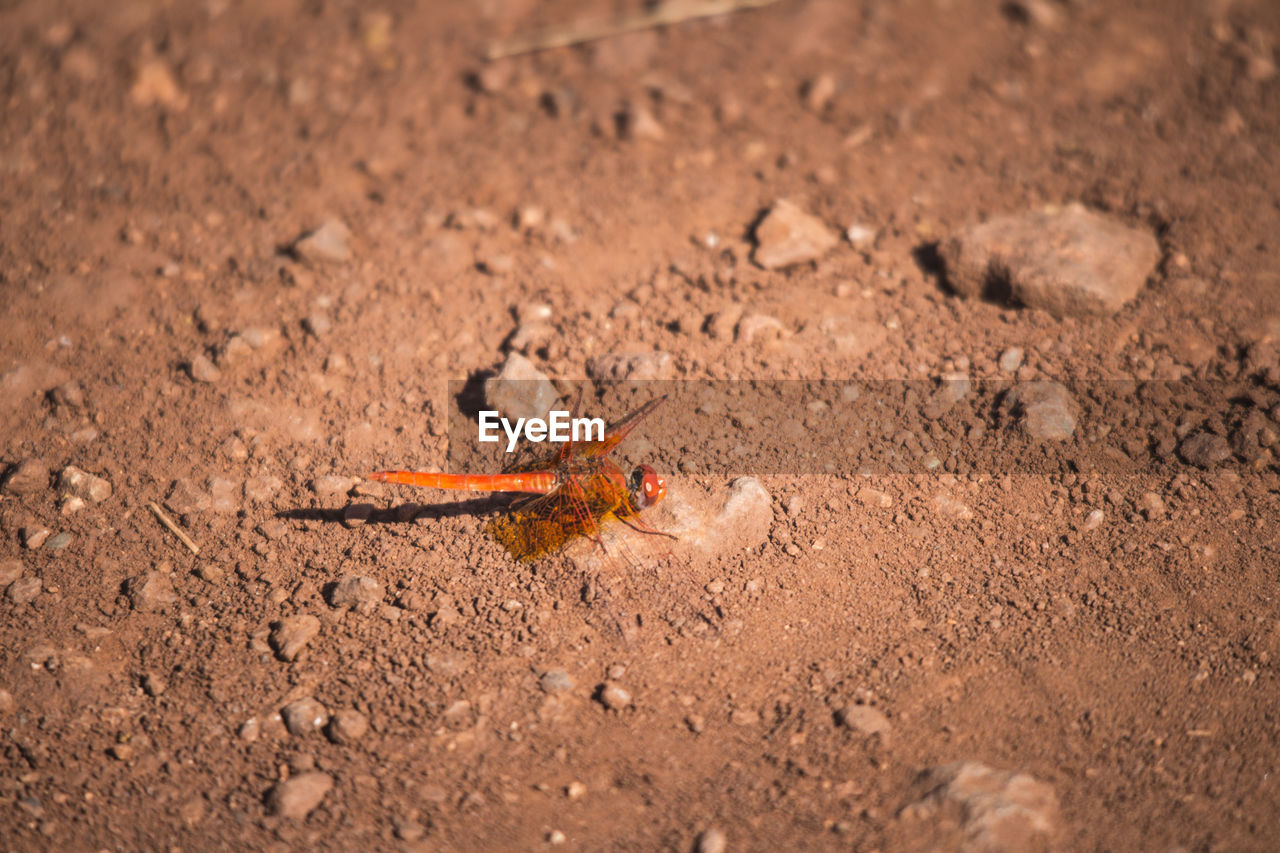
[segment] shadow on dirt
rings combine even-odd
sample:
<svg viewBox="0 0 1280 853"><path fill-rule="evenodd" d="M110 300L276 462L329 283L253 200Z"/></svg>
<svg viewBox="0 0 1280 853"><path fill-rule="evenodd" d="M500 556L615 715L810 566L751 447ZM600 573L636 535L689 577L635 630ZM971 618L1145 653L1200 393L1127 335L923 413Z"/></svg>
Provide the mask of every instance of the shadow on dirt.
<svg viewBox="0 0 1280 853"><path fill-rule="evenodd" d="M429 520L466 516L482 516L495 514L506 510L512 505L512 500L502 496L482 498L428 505L407 502L386 508L376 508L367 503L352 503L340 508L326 508L312 507L283 510L277 513L276 518L287 520L303 520L345 524L406 524L420 519Z"/></svg>

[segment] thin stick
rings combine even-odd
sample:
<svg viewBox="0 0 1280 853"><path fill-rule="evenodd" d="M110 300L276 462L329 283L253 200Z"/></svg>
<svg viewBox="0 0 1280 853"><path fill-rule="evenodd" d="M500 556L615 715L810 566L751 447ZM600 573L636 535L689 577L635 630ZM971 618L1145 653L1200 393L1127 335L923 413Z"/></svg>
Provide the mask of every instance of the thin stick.
<svg viewBox="0 0 1280 853"><path fill-rule="evenodd" d="M171 532L195 555L199 554L200 550L193 540L170 519L160 508L156 503L150 502L149 507L153 513L161 523L165 527Z"/></svg>
<svg viewBox="0 0 1280 853"><path fill-rule="evenodd" d="M559 47L575 45L631 32L770 5L779 0L701 0L701 2L664 3L653 9L604 21L586 21L551 27L516 36L491 46L486 57L491 61L511 56Z"/></svg>

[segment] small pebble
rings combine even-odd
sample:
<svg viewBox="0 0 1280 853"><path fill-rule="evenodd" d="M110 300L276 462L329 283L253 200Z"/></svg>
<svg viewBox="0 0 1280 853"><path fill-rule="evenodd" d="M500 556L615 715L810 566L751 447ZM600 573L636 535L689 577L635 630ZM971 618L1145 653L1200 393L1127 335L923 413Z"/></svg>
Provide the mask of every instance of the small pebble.
<svg viewBox="0 0 1280 853"><path fill-rule="evenodd" d="M385 591L383 584L374 579L360 576L346 576L336 583L330 593L329 600L331 606L340 609L352 609L365 614L373 612L382 601Z"/></svg>
<svg viewBox="0 0 1280 853"><path fill-rule="evenodd" d="M1094 509L1087 514L1083 525L1085 530L1092 530L1101 525L1104 519L1104 512L1100 509Z"/></svg>
<svg viewBox="0 0 1280 853"><path fill-rule="evenodd" d="M257 741L261 735L262 727L260 721L256 718L251 717L243 722L237 732L239 738L247 743L252 743Z"/></svg>
<svg viewBox="0 0 1280 853"><path fill-rule="evenodd" d="M319 633L321 624L318 618L309 614L299 614L282 619L274 624L268 641L281 660L295 661L310 641Z"/></svg>
<svg viewBox="0 0 1280 853"><path fill-rule="evenodd" d="M307 697L290 703L281 709L281 716L288 731L292 734L298 736L304 736L312 733L324 727L329 720L329 715L325 706L313 698Z"/></svg>
<svg viewBox="0 0 1280 853"><path fill-rule="evenodd" d="M105 501L112 493L112 487L109 481L73 466L66 466L59 475L58 488L63 494L70 495L95 504Z"/></svg>
<svg viewBox="0 0 1280 853"><path fill-rule="evenodd" d="M853 704L842 708L836 715L837 722L842 726L868 737L878 735L882 743L887 745L891 729L891 724L887 716L876 708L866 705Z"/></svg>
<svg viewBox="0 0 1280 853"><path fill-rule="evenodd" d="M42 459L32 457L23 460L9 470L4 479L2 491L8 494L20 496L29 495L48 487L50 473L48 467Z"/></svg>
<svg viewBox="0 0 1280 853"><path fill-rule="evenodd" d="M57 386L50 392L50 397L56 404L73 408L83 407L85 400L83 391L78 383L74 381L70 381Z"/></svg>
<svg viewBox="0 0 1280 853"><path fill-rule="evenodd" d="M180 478L173 481L165 501L165 507L180 515L188 515L208 511L212 506L212 498L188 479Z"/></svg>
<svg viewBox="0 0 1280 853"><path fill-rule="evenodd" d="M35 527L25 527L22 531L22 537L24 545L27 549L34 550L40 548L49 538L53 532L47 528L40 526Z"/></svg>
<svg viewBox="0 0 1280 853"><path fill-rule="evenodd" d="M822 220L806 212L787 200L778 200L755 228L754 235L757 244L752 256L755 263L767 270L778 269L814 260L825 254L837 244L838 240Z"/></svg>
<svg viewBox="0 0 1280 853"><path fill-rule="evenodd" d="M613 682L607 682L600 688L598 696L600 701L609 709L619 711L628 707L632 701L632 695L626 690Z"/></svg>
<svg viewBox="0 0 1280 853"><path fill-rule="evenodd" d="M575 687L575 682L564 669L552 669L546 671L539 680L539 686L545 693L564 693L570 691Z"/></svg>
<svg viewBox="0 0 1280 853"><path fill-rule="evenodd" d="M323 337L331 331L332 327L332 322L326 313L319 312L312 312L302 320L303 328L314 337L319 338Z"/></svg>
<svg viewBox="0 0 1280 853"><path fill-rule="evenodd" d="M312 491L318 496L324 498L340 495L344 495L354 487L356 482L355 478L336 475L326 475L314 479L311 484Z"/></svg>
<svg viewBox="0 0 1280 853"><path fill-rule="evenodd" d="M352 709L343 709L336 712L329 721L326 730L326 734L331 741L340 745L348 745L356 743L364 737L368 730L369 725L367 717L359 711Z"/></svg>
<svg viewBox="0 0 1280 853"><path fill-rule="evenodd" d="M193 356L188 366L188 373L194 381L205 383L214 383L220 380L222 375L221 371L207 355L199 353Z"/></svg>
<svg viewBox="0 0 1280 853"><path fill-rule="evenodd" d="M302 820L321 803L334 785L333 777L318 771L308 771L278 783L272 788L267 798L267 804L271 813L293 820Z"/></svg>
<svg viewBox="0 0 1280 853"><path fill-rule="evenodd" d="M1000 370L1007 373L1015 373L1022 366L1024 355L1023 349L1016 347L1009 347L999 356L998 365Z"/></svg>
<svg viewBox="0 0 1280 853"><path fill-rule="evenodd" d="M875 229L865 225L856 223L850 225L845 232L845 236L849 243L855 247L861 247L871 243L875 239L876 235Z"/></svg>
<svg viewBox="0 0 1280 853"><path fill-rule="evenodd" d="M15 605L22 605L29 604L37 598L42 590L43 584L40 578L33 576L26 576L18 579L9 584L7 592L8 597Z"/></svg>
<svg viewBox="0 0 1280 853"><path fill-rule="evenodd" d="M806 84L804 88L804 99L806 107L814 112L822 112L830 103L836 92L837 84L834 76L828 73L823 73Z"/></svg>
<svg viewBox="0 0 1280 853"><path fill-rule="evenodd" d="M72 533L66 531L62 531L50 537L46 542L44 546L46 551L53 552L57 552L62 550L69 546L73 539Z"/></svg>
<svg viewBox="0 0 1280 853"><path fill-rule="evenodd" d="M148 613L161 612L173 606L178 599L171 581L167 575L154 571L130 579L126 586L126 591L133 609Z"/></svg>
<svg viewBox="0 0 1280 853"><path fill-rule="evenodd" d="M0 587L5 587L22 577L25 571L25 566L21 559L17 558L7 558L0 561Z"/></svg>
<svg viewBox="0 0 1280 853"><path fill-rule="evenodd" d="M324 262L341 262L349 260L351 256L351 250L348 244L351 234L347 226L336 220L329 220L297 240L293 245L293 252L299 259L313 263Z"/></svg>
<svg viewBox="0 0 1280 853"><path fill-rule="evenodd" d="M727 846L727 839L723 831L715 827L706 829L698 836L696 849L698 853L725 853Z"/></svg>
<svg viewBox="0 0 1280 853"><path fill-rule="evenodd" d="M144 690L149 696L154 697L160 696L166 691L168 686L166 680L159 674L152 672L146 672L141 679L141 684Z"/></svg>
<svg viewBox="0 0 1280 853"><path fill-rule="evenodd" d="M355 503L347 506L343 509L342 518L342 524L349 529L359 527L366 523L371 516L374 508L372 504L364 503Z"/></svg>
<svg viewBox="0 0 1280 853"><path fill-rule="evenodd" d="M1185 439L1179 447L1178 452L1185 462L1203 468L1210 468L1230 458L1232 454L1230 446L1223 437L1212 433L1198 432Z"/></svg>
<svg viewBox="0 0 1280 853"><path fill-rule="evenodd" d="M665 130L645 105L632 103L619 117L617 125L619 138L626 139L659 142L665 139Z"/></svg>
<svg viewBox="0 0 1280 853"><path fill-rule="evenodd" d="M1164 518L1166 510L1165 504L1161 496L1154 492L1148 491L1143 494L1138 502L1138 507L1146 519L1150 521L1159 520Z"/></svg>

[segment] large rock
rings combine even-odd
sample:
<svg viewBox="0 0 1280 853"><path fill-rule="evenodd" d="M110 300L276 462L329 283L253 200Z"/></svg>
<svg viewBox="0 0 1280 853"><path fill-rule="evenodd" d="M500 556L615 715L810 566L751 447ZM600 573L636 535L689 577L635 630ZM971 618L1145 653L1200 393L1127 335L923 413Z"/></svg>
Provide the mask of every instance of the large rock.
<svg viewBox="0 0 1280 853"><path fill-rule="evenodd" d="M943 241L939 248L950 286L963 296L1008 299L1061 316L1112 314L1136 296L1161 255L1159 245L1153 236L1072 204L1064 208L1041 210L1001 217L963 230Z"/></svg>
<svg viewBox="0 0 1280 853"><path fill-rule="evenodd" d="M754 234L757 245L752 256L755 263L768 270L783 268L817 259L834 247L840 239L822 220L804 211L790 201L778 199L755 229Z"/></svg>

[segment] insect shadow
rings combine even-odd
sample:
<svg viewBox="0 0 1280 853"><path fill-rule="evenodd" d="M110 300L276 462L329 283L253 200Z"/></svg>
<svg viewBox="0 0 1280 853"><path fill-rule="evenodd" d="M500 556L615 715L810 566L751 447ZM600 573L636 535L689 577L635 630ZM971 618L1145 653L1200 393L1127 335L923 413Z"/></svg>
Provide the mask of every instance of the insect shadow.
<svg viewBox="0 0 1280 853"><path fill-rule="evenodd" d="M283 510L275 514L277 518L291 520L302 520L340 523L356 517L366 524L399 524L410 523L417 519L440 519L464 516L480 516L493 515L508 509L519 500L517 496L494 496L424 505L408 502L385 508L376 508L365 502L354 502L338 508L311 507Z"/></svg>

